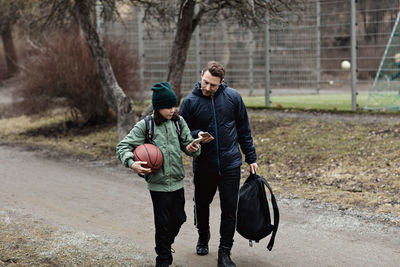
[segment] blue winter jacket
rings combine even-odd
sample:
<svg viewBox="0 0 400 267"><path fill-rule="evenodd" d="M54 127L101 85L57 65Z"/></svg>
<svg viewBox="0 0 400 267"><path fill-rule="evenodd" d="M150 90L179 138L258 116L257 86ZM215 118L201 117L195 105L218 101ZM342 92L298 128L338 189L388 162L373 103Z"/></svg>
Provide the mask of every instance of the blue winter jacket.
<svg viewBox="0 0 400 267"><path fill-rule="evenodd" d="M201 83L198 82L191 93L184 99L180 108L180 113L187 123L191 131L193 138L197 138L199 131L208 132L215 138L212 142L206 144L202 144L202 151L200 155L194 159L193 168L195 172L199 167L204 171L222 171L241 166L242 162L242 156L239 147L239 143L241 149L245 156L245 161L249 164L256 163L256 153L251 134L246 108L239 93L224 82L219 87L213 97L203 95L201 89Z"/></svg>

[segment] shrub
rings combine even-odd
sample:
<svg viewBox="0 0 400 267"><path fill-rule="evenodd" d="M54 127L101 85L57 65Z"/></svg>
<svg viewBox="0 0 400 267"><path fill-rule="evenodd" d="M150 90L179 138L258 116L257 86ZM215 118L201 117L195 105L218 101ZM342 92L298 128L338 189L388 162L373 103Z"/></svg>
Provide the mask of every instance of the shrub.
<svg viewBox="0 0 400 267"><path fill-rule="evenodd" d="M35 49L24 62L21 74L21 85L16 96L21 99L18 105L26 114L37 114L45 112L57 107L67 107L76 120L80 120L86 124L98 124L113 118L113 114L105 101L96 68L85 39L75 32L71 31L64 33L54 33L46 41L42 43L40 49ZM105 40L104 45L107 52L117 80L119 84L129 96L133 96L134 91L138 90L137 59L136 54L130 50L128 44L122 40Z"/></svg>

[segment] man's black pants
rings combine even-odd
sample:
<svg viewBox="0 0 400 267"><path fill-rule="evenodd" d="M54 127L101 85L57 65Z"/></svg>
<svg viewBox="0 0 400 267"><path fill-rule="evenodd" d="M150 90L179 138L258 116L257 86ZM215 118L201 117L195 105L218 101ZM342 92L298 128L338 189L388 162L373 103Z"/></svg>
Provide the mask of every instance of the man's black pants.
<svg viewBox="0 0 400 267"><path fill-rule="evenodd" d="M162 192L150 191L153 204L155 231L155 243L156 245L155 250L157 254L156 262L165 262L172 261L171 248L171 244L173 244L175 238L179 232L181 226L186 220L186 215L184 209L185 201L184 190L183 188L173 192Z"/></svg>
<svg viewBox="0 0 400 267"><path fill-rule="evenodd" d="M220 247L232 248L233 242L233 237L235 232L236 222L236 218L240 180L240 167L227 170L220 173L216 172L209 173L211 172L204 170L196 170L194 175L195 193L195 223L200 233L203 232L209 231L209 211L210 205L218 188L219 192L221 213L220 232Z"/></svg>

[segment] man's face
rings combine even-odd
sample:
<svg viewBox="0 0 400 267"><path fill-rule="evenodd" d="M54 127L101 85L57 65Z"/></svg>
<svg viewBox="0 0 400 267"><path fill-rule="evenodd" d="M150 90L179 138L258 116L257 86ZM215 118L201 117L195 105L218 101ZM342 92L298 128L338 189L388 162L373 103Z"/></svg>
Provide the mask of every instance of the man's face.
<svg viewBox="0 0 400 267"><path fill-rule="evenodd" d="M221 78L216 76L211 75L211 73L207 70L206 72L202 73L201 78L201 89L204 96L213 96L221 83Z"/></svg>

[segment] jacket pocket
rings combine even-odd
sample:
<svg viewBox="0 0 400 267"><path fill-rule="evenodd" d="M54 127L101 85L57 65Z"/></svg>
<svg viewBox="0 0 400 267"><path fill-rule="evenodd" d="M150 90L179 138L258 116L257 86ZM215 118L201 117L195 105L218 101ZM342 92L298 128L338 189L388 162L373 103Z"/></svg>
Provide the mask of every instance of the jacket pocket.
<svg viewBox="0 0 400 267"><path fill-rule="evenodd" d="M156 172L146 176L145 178L146 182L153 184L165 184L165 175L163 173L163 167Z"/></svg>

